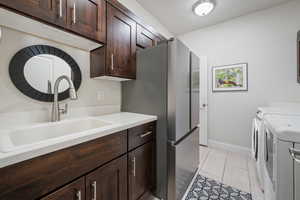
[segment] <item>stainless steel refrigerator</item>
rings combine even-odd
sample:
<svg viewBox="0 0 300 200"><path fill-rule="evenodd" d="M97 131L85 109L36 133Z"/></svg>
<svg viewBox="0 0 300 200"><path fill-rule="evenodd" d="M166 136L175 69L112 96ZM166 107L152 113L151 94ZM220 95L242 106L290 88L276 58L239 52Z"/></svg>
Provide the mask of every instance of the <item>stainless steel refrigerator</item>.
<svg viewBox="0 0 300 200"><path fill-rule="evenodd" d="M174 200L181 199L197 170L199 163L199 131L198 127L199 121L199 58L194 54L178 39L172 39L152 48L141 50L137 52L137 80L122 83L122 111L132 112L155 115L158 115L156 141L157 139L157 170L156 181L157 185L156 194L159 198L166 200Z"/></svg>

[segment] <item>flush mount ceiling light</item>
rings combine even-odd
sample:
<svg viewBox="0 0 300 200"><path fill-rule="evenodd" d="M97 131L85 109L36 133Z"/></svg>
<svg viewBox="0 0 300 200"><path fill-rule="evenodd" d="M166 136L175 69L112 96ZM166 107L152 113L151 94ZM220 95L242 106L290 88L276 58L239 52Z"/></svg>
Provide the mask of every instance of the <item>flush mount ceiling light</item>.
<svg viewBox="0 0 300 200"><path fill-rule="evenodd" d="M211 13L214 9L216 5L216 1L214 0L200 0L194 5L193 9L194 13L199 16L205 16Z"/></svg>

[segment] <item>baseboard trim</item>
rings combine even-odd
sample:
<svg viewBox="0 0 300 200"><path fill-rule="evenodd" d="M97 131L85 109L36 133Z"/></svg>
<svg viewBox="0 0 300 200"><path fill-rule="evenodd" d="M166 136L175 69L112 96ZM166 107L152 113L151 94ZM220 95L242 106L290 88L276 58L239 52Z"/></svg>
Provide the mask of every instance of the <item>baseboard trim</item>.
<svg viewBox="0 0 300 200"><path fill-rule="evenodd" d="M242 154L250 157L251 155L251 149L249 148L244 147L237 145L230 144L226 143L223 143L218 141L212 140L208 140L208 147L219 149L225 150L227 151L240 153Z"/></svg>

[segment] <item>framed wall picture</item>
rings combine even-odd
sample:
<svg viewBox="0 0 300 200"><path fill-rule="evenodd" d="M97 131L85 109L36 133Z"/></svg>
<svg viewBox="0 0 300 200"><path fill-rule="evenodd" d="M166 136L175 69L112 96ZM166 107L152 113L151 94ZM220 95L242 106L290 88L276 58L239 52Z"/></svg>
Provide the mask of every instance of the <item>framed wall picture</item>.
<svg viewBox="0 0 300 200"><path fill-rule="evenodd" d="M216 66L212 68L212 79L213 81L212 86L213 92L218 92L239 91L248 91L248 64L246 63L241 63L239 64L235 64L223 66Z"/></svg>

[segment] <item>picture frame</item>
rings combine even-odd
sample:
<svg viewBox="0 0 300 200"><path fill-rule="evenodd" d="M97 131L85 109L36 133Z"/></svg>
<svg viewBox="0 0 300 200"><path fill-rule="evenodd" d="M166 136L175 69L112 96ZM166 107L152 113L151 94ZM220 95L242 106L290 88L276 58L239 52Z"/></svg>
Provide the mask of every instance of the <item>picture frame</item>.
<svg viewBox="0 0 300 200"><path fill-rule="evenodd" d="M227 92L244 91L248 91L248 63L236 63L238 64L233 64L220 66L216 66L212 67L212 88L213 92Z"/></svg>

